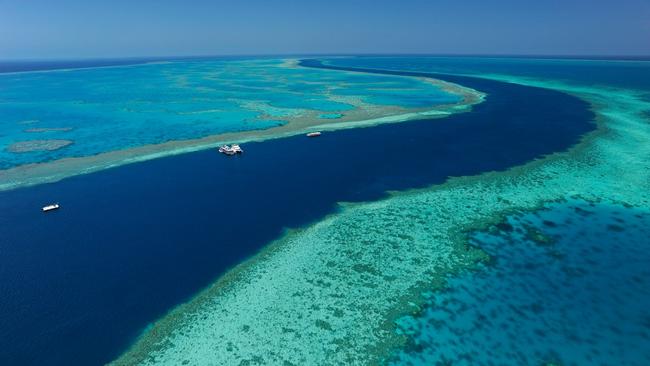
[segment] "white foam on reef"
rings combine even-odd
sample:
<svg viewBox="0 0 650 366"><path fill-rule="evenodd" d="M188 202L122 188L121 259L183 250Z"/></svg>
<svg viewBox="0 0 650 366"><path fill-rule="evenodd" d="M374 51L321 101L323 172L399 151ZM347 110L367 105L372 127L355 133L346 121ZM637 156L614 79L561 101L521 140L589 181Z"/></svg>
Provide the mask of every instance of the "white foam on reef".
<svg viewBox="0 0 650 366"><path fill-rule="evenodd" d="M536 210L546 203L571 198L650 208L650 125L644 113L650 106L638 92L624 89L573 86L556 82L491 75L495 79L558 90L574 94L590 102L597 116L599 127L571 149L504 172L492 172L472 177L455 178L444 184L427 188L392 194L389 198L370 203L341 204L341 211L304 229L291 231L246 262L232 270L189 302L180 306L152 325L126 353L116 361L116 365L249 364L337 365L344 364L375 364L383 362L393 349L402 345L406 338L396 333L394 322L400 317L419 310L423 292L441 287L449 274L471 268L486 256L467 245L466 232L485 228L511 213Z"/></svg>

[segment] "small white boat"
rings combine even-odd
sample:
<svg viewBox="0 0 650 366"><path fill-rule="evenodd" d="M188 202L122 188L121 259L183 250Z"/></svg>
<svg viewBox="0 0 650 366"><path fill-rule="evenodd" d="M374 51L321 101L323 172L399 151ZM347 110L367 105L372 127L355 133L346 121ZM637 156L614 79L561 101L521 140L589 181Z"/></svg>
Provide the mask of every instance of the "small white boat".
<svg viewBox="0 0 650 366"><path fill-rule="evenodd" d="M305 136L310 137L317 137L321 135L321 132L319 131L317 131L315 132L306 133L308 134Z"/></svg>
<svg viewBox="0 0 650 366"><path fill-rule="evenodd" d="M219 147L218 151L221 153L228 155L232 155L239 154L243 153L243 149L237 144L233 144L232 146L226 145Z"/></svg>
<svg viewBox="0 0 650 366"><path fill-rule="evenodd" d="M58 203L54 203L56 204L52 204L44 206L42 209L43 212L46 212L54 210L59 209L59 206L60 207Z"/></svg>

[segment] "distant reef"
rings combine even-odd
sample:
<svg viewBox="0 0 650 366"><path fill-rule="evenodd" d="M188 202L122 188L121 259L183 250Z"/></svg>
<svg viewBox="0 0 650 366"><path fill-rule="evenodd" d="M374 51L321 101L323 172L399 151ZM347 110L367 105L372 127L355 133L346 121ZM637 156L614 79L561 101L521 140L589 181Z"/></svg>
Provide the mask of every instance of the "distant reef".
<svg viewBox="0 0 650 366"><path fill-rule="evenodd" d="M71 127L54 127L52 128L30 128L25 130L25 132L31 133L50 132L61 132L70 131L74 129Z"/></svg>
<svg viewBox="0 0 650 366"><path fill-rule="evenodd" d="M53 139L50 140L39 140L23 141L12 144L7 148L10 152L19 153L38 151L51 151L60 149L69 145L73 143L71 140Z"/></svg>

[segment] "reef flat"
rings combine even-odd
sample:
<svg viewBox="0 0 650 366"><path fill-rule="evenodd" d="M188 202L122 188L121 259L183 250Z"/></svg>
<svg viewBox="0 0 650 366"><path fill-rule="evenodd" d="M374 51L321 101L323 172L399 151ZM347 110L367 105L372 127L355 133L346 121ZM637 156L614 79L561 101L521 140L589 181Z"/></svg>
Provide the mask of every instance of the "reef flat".
<svg viewBox="0 0 650 366"><path fill-rule="evenodd" d="M329 130L398 122L421 118L445 117L450 114L469 110L473 104L482 102L482 94L459 85L429 79L302 68L294 60L224 60L183 61L134 65L105 68L0 74L0 80L4 87L0 95L0 113L4 114L0 126L5 132L0 138L0 146L11 146L33 138L34 132L46 132L59 141L65 132L65 139L76 142L65 149L49 150L48 154L14 154L14 149L0 149L0 190L56 181L67 177L140 161L215 147L223 143L256 141L299 134L315 129ZM20 127L29 121L30 129Z"/></svg>
<svg viewBox="0 0 650 366"><path fill-rule="evenodd" d="M393 350L406 342L406 337L396 331L395 320L406 314L419 311L425 292L441 287L450 275L472 267L488 257L485 253L468 245L468 232L487 228L513 213L539 210L546 203L574 199L648 209L650 205L650 128L646 115L650 105L643 92L619 88L577 86L554 81L491 74L492 79L558 90L575 95L589 102L597 116L599 127L568 152L558 153L507 171L452 179L444 184L424 189L395 193L381 201L359 204L341 204L341 211L308 228L290 232L256 256L236 268L192 300L172 311L146 331L130 350L117 360L115 364L203 364L208 363L257 364L374 364L386 361Z"/></svg>
<svg viewBox="0 0 650 366"><path fill-rule="evenodd" d="M7 150L14 153L25 153L35 151L52 151L57 150L72 144L73 141L57 139L50 140L34 140L17 142L12 144L7 147Z"/></svg>
<svg viewBox="0 0 650 366"><path fill-rule="evenodd" d="M70 131L73 129L70 127L53 127L49 128L34 128L26 129L25 132L31 133L52 132L61 132Z"/></svg>

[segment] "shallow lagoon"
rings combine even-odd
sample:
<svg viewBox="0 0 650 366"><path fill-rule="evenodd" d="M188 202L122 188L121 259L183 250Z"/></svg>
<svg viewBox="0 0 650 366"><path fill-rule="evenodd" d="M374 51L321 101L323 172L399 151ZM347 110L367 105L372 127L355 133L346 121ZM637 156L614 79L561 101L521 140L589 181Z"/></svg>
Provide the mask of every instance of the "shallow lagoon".
<svg viewBox="0 0 650 366"><path fill-rule="evenodd" d="M219 134L266 129L284 125L298 119L308 119L317 126L320 115L349 114L351 119L340 118L343 123L360 118L349 111L364 109L368 116L374 108L380 116L404 113L458 102L461 98L433 84L410 78L298 68L288 60L217 60L186 60L110 67L11 73L0 74L0 170L31 163L41 163L68 157L83 157L107 152L172 141L196 139ZM74 142L55 150L17 151L11 147L34 140L68 140Z"/></svg>

